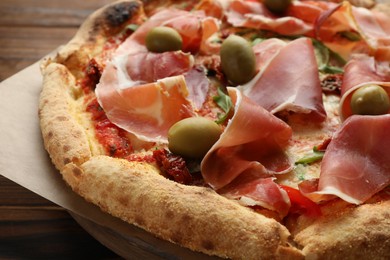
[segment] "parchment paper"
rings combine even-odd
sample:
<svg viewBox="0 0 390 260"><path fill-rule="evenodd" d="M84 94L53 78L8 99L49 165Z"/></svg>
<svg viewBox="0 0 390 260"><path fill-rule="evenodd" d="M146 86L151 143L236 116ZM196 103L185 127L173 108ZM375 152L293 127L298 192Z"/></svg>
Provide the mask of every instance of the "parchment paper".
<svg viewBox="0 0 390 260"><path fill-rule="evenodd" d="M126 223L103 212L97 207L87 202L76 194L72 192L62 179L60 174L51 163L48 155L44 149L38 119L38 101L41 88L42 80L38 62L0 83L0 174L9 179L64 208L70 211L72 216L92 235L112 250L123 257L134 259L140 257L172 259L186 258L184 259L207 258L204 254L196 253L168 242L159 239L141 229Z"/></svg>

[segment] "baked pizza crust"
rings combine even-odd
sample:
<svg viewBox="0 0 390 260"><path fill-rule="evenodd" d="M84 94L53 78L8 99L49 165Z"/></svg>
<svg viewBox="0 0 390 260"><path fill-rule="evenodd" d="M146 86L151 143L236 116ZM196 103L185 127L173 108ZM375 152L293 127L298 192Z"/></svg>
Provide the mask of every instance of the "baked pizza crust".
<svg viewBox="0 0 390 260"><path fill-rule="evenodd" d="M53 57L42 63L43 88L39 102L39 114L44 144L54 164L74 191L89 201L99 206L102 210L150 232L161 238L203 253L236 259L273 259L277 258L290 259L355 259L359 258L382 259L390 258L390 201L388 196L378 202L360 206L353 206L338 200L323 207L324 215L315 220L304 217L291 218L284 224L255 212L219 195L209 188L182 185L167 179L161 175L157 169L145 163L133 162L104 156L104 150L94 136L94 131L85 109L81 91L75 82L82 74L82 69L92 57L101 52L105 40L109 34L114 34L121 30L129 20L141 17L143 13L142 4L137 1L124 1L109 5L97 11L86 20L75 37Z"/></svg>
<svg viewBox="0 0 390 260"><path fill-rule="evenodd" d="M333 201L322 207L323 216L317 219L312 219L302 216L297 219L292 220L289 227L295 241L302 249L303 254L309 259L390 259L390 198L389 189L378 194L372 198L366 204L358 206L349 204L338 199Z"/></svg>
<svg viewBox="0 0 390 260"><path fill-rule="evenodd" d="M159 237L200 252L236 259L268 259L287 256L293 258L301 258L302 254L288 243L289 239L289 232L285 227L273 219L267 218L219 195L209 188L182 185L169 180L160 175L154 167L147 164L126 161L105 156L98 156L93 158L80 166L69 164L65 167L63 172L64 178L74 190L89 201L99 206L105 211L128 222L143 228Z"/></svg>

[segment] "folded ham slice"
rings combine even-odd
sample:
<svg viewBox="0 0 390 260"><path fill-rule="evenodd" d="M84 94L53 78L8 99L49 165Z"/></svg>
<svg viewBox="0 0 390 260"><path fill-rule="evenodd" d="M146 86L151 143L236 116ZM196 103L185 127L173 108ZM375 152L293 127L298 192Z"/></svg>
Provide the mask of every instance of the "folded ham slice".
<svg viewBox="0 0 390 260"><path fill-rule="evenodd" d="M366 85L371 84L376 84L382 86L387 92L390 96L390 69L389 62L387 61L380 62L375 60L375 58L364 54L355 54L352 58L346 65L344 69L344 73L343 82L341 89L342 98L340 102L340 114L342 121L353 114L350 107L351 97L354 91L359 88Z"/></svg>
<svg viewBox="0 0 390 260"><path fill-rule="evenodd" d="M285 192L277 186L262 178L271 178L273 174L281 174L290 171L292 166L290 161L284 150L290 140L292 133L291 128L285 123L254 103L246 97L242 95L240 91L235 88L229 88L229 93L235 106L235 112L220 138L205 156L201 163L201 170L204 180L213 188L233 197L246 197L260 205L273 210L280 210L285 205L288 211L289 199ZM262 190L264 185L270 186L274 187L269 191L279 195L269 196L267 189Z"/></svg>
<svg viewBox="0 0 390 260"><path fill-rule="evenodd" d="M390 57L390 18L384 14L366 9L352 6L349 2L345 1L343 3L328 9L319 16L315 26L316 32L316 37L322 41L325 45L340 55L347 61L353 53L365 53L374 56L380 60L388 60Z"/></svg>
<svg viewBox="0 0 390 260"><path fill-rule="evenodd" d="M191 12L170 8L161 11L152 16L145 22L129 37L125 41L116 51L116 55L126 54L139 51L142 48L146 49L145 44L145 39L148 32L153 28L157 26L165 26L173 28L181 35L183 42L182 51L196 53L200 51L207 53L212 48L207 45L207 39L213 34L219 30L219 24L218 20L212 17L206 17L203 11Z"/></svg>
<svg viewBox="0 0 390 260"><path fill-rule="evenodd" d="M390 114L378 116L366 116L354 115L347 119L339 130L335 134L327 148L321 164L321 172L318 187L318 191L314 194L327 195L335 195L348 202L356 204L361 204L378 192L390 184L390 154L387 150L390 146Z"/></svg>
<svg viewBox="0 0 390 260"><path fill-rule="evenodd" d="M323 105L322 94L319 77L318 68L312 43L309 38L300 38L287 44L280 40L274 39L267 40L255 46L254 49L258 62L259 72L252 80L244 85L238 87L245 95L249 97L256 103L272 113L284 111L290 111L310 115L311 119L320 122L324 121L326 117L326 113Z"/></svg>
<svg viewBox="0 0 390 260"><path fill-rule="evenodd" d="M261 3L257 1L246 1L239 0L231 2L225 13L228 22L236 27L242 27L258 29L272 31L279 34L286 35L304 35L313 31L313 24L307 23L304 20L291 16L278 17L273 14Z"/></svg>

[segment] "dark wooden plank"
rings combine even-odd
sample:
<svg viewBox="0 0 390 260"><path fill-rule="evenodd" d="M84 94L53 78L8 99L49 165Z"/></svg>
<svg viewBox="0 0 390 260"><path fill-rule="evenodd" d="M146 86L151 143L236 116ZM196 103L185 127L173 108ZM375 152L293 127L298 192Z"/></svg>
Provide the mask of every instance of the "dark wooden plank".
<svg viewBox="0 0 390 260"><path fill-rule="evenodd" d="M66 211L62 210L43 208L18 208L0 207L0 259L69 259L73 258L88 259L119 259L119 257L96 241L75 222Z"/></svg>
<svg viewBox="0 0 390 260"><path fill-rule="evenodd" d="M31 206L38 207L50 207L61 208L56 206L51 202L47 200L27 189L15 183L0 175L0 208L14 208L33 207ZM0 216L0 222L4 217L6 216Z"/></svg>
<svg viewBox="0 0 390 260"><path fill-rule="evenodd" d="M0 79L1 81L37 61L61 45L65 44L73 37L77 30L77 27L70 27L58 28L52 27L48 28L38 27L14 27L0 26Z"/></svg>
<svg viewBox="0 0 390 260"><path fill-rule="evenodd" d="M113 2L112 0L99 0L89 1L69 0L65 1L61 0L0 0L0 25L15 26L32 26L55 27L61 27L70 26L77 27L90 13L108 3Z"/></svg>

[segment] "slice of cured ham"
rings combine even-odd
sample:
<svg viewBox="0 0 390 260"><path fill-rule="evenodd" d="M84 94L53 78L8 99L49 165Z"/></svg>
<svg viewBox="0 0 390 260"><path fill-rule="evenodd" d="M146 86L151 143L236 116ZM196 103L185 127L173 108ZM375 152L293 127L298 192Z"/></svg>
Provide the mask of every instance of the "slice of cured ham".
<svg viewBox="0 0 390 260"><path fill-rule="evenodd" d="M229 88L229 93L235 106L235 113L220 138L203 159L201 165L201 170L205 181L217 191L223 188L222 193L235 197L249 197L252 201L257 201L257 205L261 205L271 209L276 210L276 204L289 205L288 197L284 191L265 180L258 180L264 178L270 178L274 174L280 174L285 173L291 170L291 163L284 151L291 137L292 133L291 128L285 123L251 101L235 88ZM268 186L273 186L273 191L277 190L277 202L268 200L272 197L261 192L265 183Z"/></svg>
<svg viewBox="0 0 390 260"><path fill-rule="evenodd" d="M194 109L191 101L187 99L188 95L188 91L185 79L183 75L172 76L169 67L160 75L161 79L156 79L158 82L146 83L140 80L135 81L131 79L123 65L120 58L119 61L111 63L107 65L97 86L95 92L99 102L111 122L123 129L133 134L142 140L153 142L167 142L167 133L170 126L180 120L194 115ZM178 68L173 68L175 72ZM169 55L172 53L163 53Z"/></svg>
<svg viewBox="0 0 390 260"><path fill-rule="evenodd" d="M292 111L297 113L310 114L312 120L321 121L325 120L326 114L323 104L322 95L322 91L319 78L318 68L312 43L309 38L300 38L287 44L279 40L273 39L267 40L255 46L254 49L258 62L259 72L251 81L246 84L238 87L246 96L250 97L253 101L272 113L284 111Z"/></svg>
<svg viewBox="0 0 390 260"><path fill-rule="evenodd" d="M327 10L320 15L316 24L316 36L328 47L340 55L345 59L349 59L353 53L366 53L375 56L380 60L388 60L390 57L390 18L384 14L366 9L352 6L349 2L345 1L343 3Z"/></svg>
<svg viewBox="0 0 390 260"><path fill-rule="evenodd" d="M313 25L293 16L288 16L280 17L276 16L269 11L267 9L262 3L255 1L243 1L232 1L225 13L229 23L236 27L242 27L258 29L272 31L279 34L286 35L304 35L313 31Z"/></svg>
<svg viewBox="0 0 390 260"><path fill-rule="evenodd" d="M389 136L390 128L390 114L378 116L364 116L356 115L352 116L345 121L343 125L335 135L328 146L322 161L321 170L317 194L335 195L350 203L359 204L364 202L376 193L390 184L390 153L386 151L390 145L390 140Z"/></svg>
<svg viewBox="0 0 390 260"><path fill-rule="evenodd" d="M363 54L358 54L353 56L351 60L347 63L344 69L344 73L343 82L341 89L342 98L340 102L340 115L343 120L352 115L352 112L350 107L351 97L354 91L363 86L370 84L376 84L382 86L387 92L390 96L390 65L388 61L379 62L374 59L376 58Z"/></svg>
<svg viewBox="0 0 390 260"><path fill-rule="evenodd" d="M169 8L171 9L162 10L151 17L144 23L120 46L116 52L116 55L126 54L136 52L143 48L145 49L145 39L148 32L153 28L157 26L165 26L173 28L181 35L183 42L182 50L185 52L189 52L196 53L201 50L207 53L212 48L207 45L207 39L213 34L219 30L219 24L218 20L212 17L206 17L203 11L191 12Z"/></svg>

